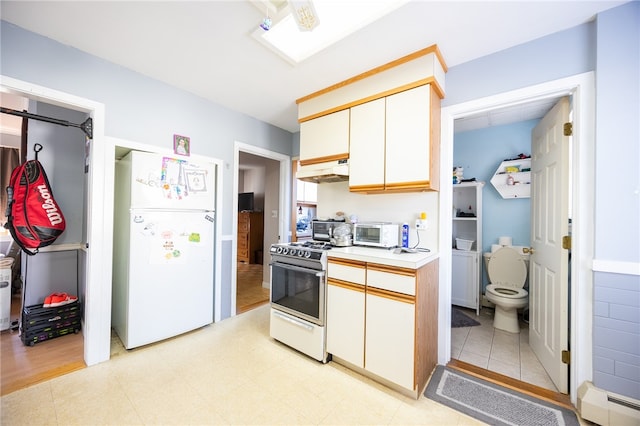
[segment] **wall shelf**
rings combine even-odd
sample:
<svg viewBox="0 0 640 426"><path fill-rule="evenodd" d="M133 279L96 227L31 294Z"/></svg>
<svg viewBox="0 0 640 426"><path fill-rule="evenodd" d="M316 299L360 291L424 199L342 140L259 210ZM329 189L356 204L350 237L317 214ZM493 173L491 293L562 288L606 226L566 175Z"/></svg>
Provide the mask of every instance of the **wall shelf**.
<svg viewBox="0 0 640 426"><path fill-rule="evenodd" d="M530 177L531 161L530 157L521 159L509 160L502 161L496 170L490 182L503 198L530 198L531 186L531 175ZM509 177L513 177L513 184L509 184ZM507 171L511 169L513 167L513 171Z"/></svg>

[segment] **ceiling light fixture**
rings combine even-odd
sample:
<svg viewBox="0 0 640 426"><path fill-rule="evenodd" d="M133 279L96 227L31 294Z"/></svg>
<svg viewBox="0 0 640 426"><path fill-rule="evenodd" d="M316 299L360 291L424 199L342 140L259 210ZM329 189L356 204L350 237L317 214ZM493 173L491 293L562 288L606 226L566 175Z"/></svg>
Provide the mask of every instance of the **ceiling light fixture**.
<svg viewBox="0 0 640 426"><path fill-rule="evenodd" d="M289 4L292 10L292 14L300 31L311 31L318 26L320 22L312 0L308 0L298 1L290 0Z"/></svg>
<svg viewBox="0 0 640 426"><path fill-rule="evenodd" d="M294 66L336 42L404 5L411 0L377 0L373 1L353 0L320 0L312 2L308 0L250 0L262 11L266 5L273 20L273 26L267 31L262 28L257 28L252 32L252 36ZM307 16L302 20L303 24L297 23L300 16ZM313 31L306 29L314 21ZM304 8L302 15L297 12ZM322 26L320 22L319 17L322 17Z"/></svg>
<svg viewBox="0 0 640 426"><path fill-rule="evenodd" d="M267 14L265 18L264 18L259 26L265 31L269 31L271 29L272 25L272 20L269 16L269 10L267 7Z"/></svg>

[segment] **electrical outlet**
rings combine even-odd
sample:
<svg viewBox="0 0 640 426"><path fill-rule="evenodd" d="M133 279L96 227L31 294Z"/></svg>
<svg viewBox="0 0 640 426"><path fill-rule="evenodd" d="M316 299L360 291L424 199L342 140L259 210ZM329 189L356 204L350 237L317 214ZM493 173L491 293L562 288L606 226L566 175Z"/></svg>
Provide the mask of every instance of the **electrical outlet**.
<svg viewBox="0 0 640 426"><path fill-rule="evenodd" d="M422 219L416 219L415 224L416 229L426 229L427 227L427 221Z"/></svg>

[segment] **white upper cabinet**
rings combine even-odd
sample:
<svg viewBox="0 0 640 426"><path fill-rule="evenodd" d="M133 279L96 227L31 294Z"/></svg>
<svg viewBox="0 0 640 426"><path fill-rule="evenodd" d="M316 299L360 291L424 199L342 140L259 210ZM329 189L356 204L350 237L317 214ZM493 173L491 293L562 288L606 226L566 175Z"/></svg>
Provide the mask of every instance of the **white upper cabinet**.
<svg viewBox="0 0 640 426"><path fill-rule="evenodd" d="M439 190L440 101L444 96L444 79L447 68L437 46L433 45L370 70L296 100L298 107L298 119L301 124L300 139L300 162L303 167L325 163L335 163L339 160L348 159L348 168L335 174L343 179L348 175L350 191L364 193L399 192ZM327 176L331 164L323 169L308 167L304 178L327 182L335 181L319 178Z"/></svg>
<svg viewBox="0 0 640 426"><path fill-rule="evenodd" d="M383 189L385 180L385 103L385 97L356 106L351 109L350 144L350 164L349 187L372 187Z"/></svg>
<svg viewBox="0 0 640 426"><path fill-rule="evenodd" d="M386 161L386 185L387 189L405 186L425 189L429 189L431 152L430 129L431 120L430 111L430 85L425 85L387 97L386 126L386 143L385 147Z"/></svg>
<svg viewBox="0 0 640 426"><path fill-rule="evenodd" d="M302 122L300 126L300 161L302 165L332 161L349 158L349 119L350 111L347 109L306 121Z"/></svg>
<svg viewBox="0 0 640 426"><path fill-rule="evenodd" d="M297 189L296 193L297 197L297 201L303 203L308 203L312 204L317 203L317 184L313 183L297 180Z"/></svg>
<svg viewBox="0 0 640 426"><path fill-rule="evenodd" d="M352 192L414 191L437 190L437 176L431 165L434 152L434 144L439 144L439 140L431 141L431 109L432 95L430 85L424 85L351 108L350 151L350 168L349 185Z"/></svg>

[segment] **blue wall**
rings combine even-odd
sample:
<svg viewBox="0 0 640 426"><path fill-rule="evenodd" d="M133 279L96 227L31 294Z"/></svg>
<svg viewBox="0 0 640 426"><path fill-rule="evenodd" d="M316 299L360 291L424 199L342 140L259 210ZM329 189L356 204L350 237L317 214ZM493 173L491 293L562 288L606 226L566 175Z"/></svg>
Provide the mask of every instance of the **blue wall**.
<svg viewBox="0 0 640 426"><path fill-rule="evenodd" d="M38 155L38 159L42 163L52 188L53 194L65 218L66 228L54 244L80 244L85 242L85 178L84 168L85 164L85 133L79 128L62 126L36 120L30 120L28 124L28 136L27 159L36 158L32 147L37 143L41 144L43 148ZM81 112L74 111L40 102L30 101L29 112L78 124L84 122L89 115Z"/></svg>
<svg viewBox="0 0 640 426"><path fill-rule="evenodd" d="M234 141L238 141L287 155L291 155L293 135L289 132L213 103L197 96L39 35L25 30L5 21L1 21L0 32L1 74L7 76L103 103L105 107L105 135L167 148L172 147L174 134L188 135L191 139L191 153L221 159L226 164L233 164ZM222 169L224 182L223 207L224 212L223 233L230 235L232 230L232 203L233 167Z"/></svg>
<svg viewBox="0 0 640 426"><path fill-rule="evenodd" d="M1 21L0 30L1 74L13 78L99 102L105 105L105 135L166 148L172 148L174 134L188 135L191 139L191 153L221 159L226 166L234 164L234 142L238 141L291 156L293 135L289 132L213 103L197 96L39 35L25 30L5 21ZM232 234L233 190L233 167L223 167L223 196L221 210L223 237ZM223 254L221 317L225 318L230 315L231 297L231 268L235 268L235 262L229 262L231 251ZM231 244L224 244L222 250L230 250Z"/></svg>
<svg viewBox="0 0 640 426"><path fill-rule="evenodd" d="M597 115L596 138L596 167L595 260L628 263L640 270L640 170L640 72L640 2L636 1L598 15L597 20L598 45L597 49L596 104ZM593 382L598 387L640 400L640 276L596 270L594 277ZM628 170L621 179L620 169Z"/></svg>
<svg viewBox="0 0 640 426"><path fill-rule="evenodd" d="M513 240L513 245L528 246L530 241L530 198L523 198L503 199L490 182L491 178L502 161L506 159L515 158L520 152L530 156L531 138L531 131L540 120L530 120L522 122L471 131L456 133L454 137L454 150L453 157L454 165L464 167L464 178L475 178L479 181L484 181L485 185L483 189L482 234L482 252L491 252L491 244L497 244L499 236L511 236ZM483 272L483 290L487 283L487 275Z"/></svg>

